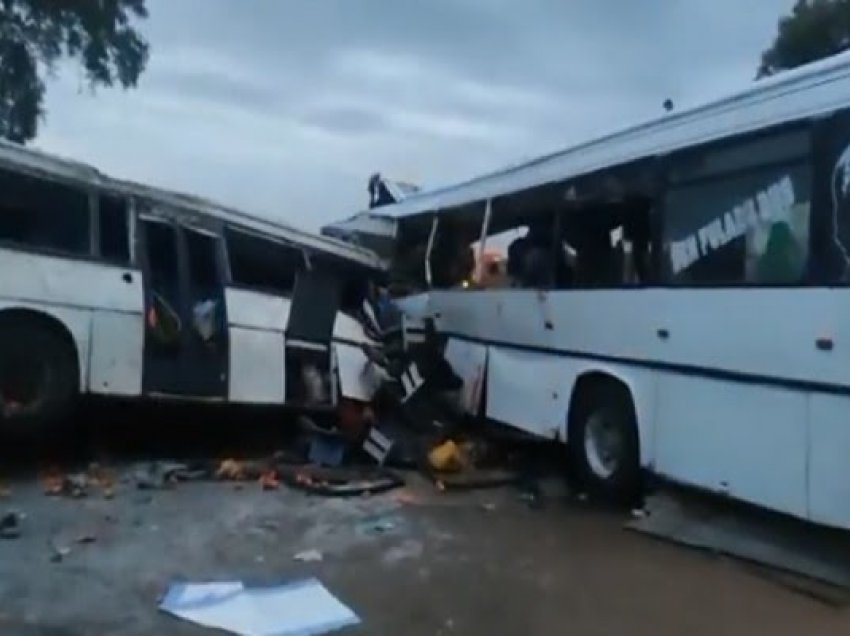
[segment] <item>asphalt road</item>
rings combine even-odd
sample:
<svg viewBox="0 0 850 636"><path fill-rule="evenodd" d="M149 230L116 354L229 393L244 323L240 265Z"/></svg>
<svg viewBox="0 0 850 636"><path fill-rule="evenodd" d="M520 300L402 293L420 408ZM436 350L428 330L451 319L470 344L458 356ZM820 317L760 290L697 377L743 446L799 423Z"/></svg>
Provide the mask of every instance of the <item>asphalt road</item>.
<svg viewBox="0 0 850 636"><path fill-rule="evenodd" d="M21 538L0 542L0 634L89 635L199 635L207 632L157 612L157 599L171 580L242 580L259 583L315 576L362 617L362 625L343 632L352 634L463 635L655 634L844 634L850 627L850 615L764 580L740 564L648 540L623 530L621 515L591 511L554 497L541 510L529 508L512 490L461 495L442 494L417 479L412 487L382 496L351 500L319 499L284 489L264 493L256 484L190 483L164 492L140 493L130 484L118 486L112 500L95 493L82 500L44 497L37 481L20 476L9 485L13 493L0 505L25 512ZM297 563L292 556L308 548L322 551L321 563ZM387 520L392 528L381 533L371 529L375 519ZM71 550L59 563L50 560L57 546Z"/></svg>
<svg viewBox="0 0 850 636"><path fill-rule="evenodd" d="M219 457L268 451L286 441L286 423L277 415L218 412L198 419L196 410L126 414L120 410L102 417L81 433L48 446L0 445L0 491L10 491L0 502L0 514L11 508L25 514L19 539L0 540L0 636L200 636L211 632L160 613L156 603L171 581L238 579L257 584L315 576L361 617L363 623L340 634L505 636L616 635L846 634L850 628L850 610L831 607L783 587L739 563L651 540L623 529L624 514L595 511L569 498L550 480L542 509L533 509L511 489L460 494L442 493L415 476L403 490L373 497L342 500L313 497L284 488L265 492L255 483L185 483L167 491L139 492L130 479L135 463L149 458L187 455ZM41 464L83 464L95 458L117 479L110 499L97 487L83 499L44 496L38 476ZM298 563L292 556L308 548L323 552L321 563ZM375 531L376 519L388 529ZM57 563L56 550L67 552Z"/></svg>

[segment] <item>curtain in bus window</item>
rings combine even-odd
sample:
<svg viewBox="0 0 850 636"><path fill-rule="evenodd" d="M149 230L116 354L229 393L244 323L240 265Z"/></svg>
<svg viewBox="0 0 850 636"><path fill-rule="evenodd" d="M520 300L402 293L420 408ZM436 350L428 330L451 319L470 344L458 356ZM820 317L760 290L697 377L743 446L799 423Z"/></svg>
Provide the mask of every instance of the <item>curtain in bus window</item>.
<svg viewBox="0 0 850 636"><path fill-rule="evenodd" d="M805 279L809 253L811 191L809 166L796 166L750 171L678 186L672 189L667 196L664 223L664 252L667 280L676 284L709 285L713 284L790 285L801 283Z"/></svg>

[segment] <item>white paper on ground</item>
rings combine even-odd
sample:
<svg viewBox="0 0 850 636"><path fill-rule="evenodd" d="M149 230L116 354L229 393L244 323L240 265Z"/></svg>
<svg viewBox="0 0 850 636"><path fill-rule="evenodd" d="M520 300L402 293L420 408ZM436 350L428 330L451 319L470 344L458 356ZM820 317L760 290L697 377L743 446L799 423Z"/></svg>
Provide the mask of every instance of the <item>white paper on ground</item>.
<svg viewBox="0 0 850 636"><path fill-rule="evenodd" d="M317 636L350 625L359 623L359 618L335 597L317 579L308 579L285 585L261 588L246 588L239 582L201 583L173 583L160 605L161 610L188 621L211 628L222 629L243 636Z"/></svg>

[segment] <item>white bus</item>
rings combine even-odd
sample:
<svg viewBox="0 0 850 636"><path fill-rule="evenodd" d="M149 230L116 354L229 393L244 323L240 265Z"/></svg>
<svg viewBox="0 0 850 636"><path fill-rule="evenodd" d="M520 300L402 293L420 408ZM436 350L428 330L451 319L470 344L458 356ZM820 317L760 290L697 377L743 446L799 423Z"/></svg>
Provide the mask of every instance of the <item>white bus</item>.
<svg viewBox="0 0 850 636"><path fill-rule="evenodd" d="M368 401L378 381L366 374L360 345L367 340L359 323L344 310L359 306L368 278L381 272L381 263L371 252L194 198L108 178L91 167L8 144L0 144L0 426L21 431L56 422L79 393L135 399L141 397L332 408L340 396Z"/></svg>
<svg viewBox="0 0 850 636"><path fill-rule="evenodd" d="M447 356L465 380L464 407L470 412L567 444L576 469L593 492L617 496L634 493L643 468L673 480L826 525L850 529L850 132L850 56L844 55L755 84L738 94L449 188L423 193L347 220L345 230L355 234L360 218L364 230L392 234L398 247L394 269L420 291L399 302L413 314L431 317L448 340ZM507 256L512 283L502 288L477 288L468 249L491 249L496 234L529 227L525 240L511 240Z"/></svg>

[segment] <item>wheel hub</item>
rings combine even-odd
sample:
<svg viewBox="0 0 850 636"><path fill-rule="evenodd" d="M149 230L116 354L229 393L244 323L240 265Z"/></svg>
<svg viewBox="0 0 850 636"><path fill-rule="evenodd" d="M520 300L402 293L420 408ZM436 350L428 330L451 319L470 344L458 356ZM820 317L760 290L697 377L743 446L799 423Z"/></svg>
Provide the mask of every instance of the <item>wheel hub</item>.
<svg viewBox="0 0 850 636"><path fill-rule="evenodd" d="M597 413L590 417L585 428L584 444L586 457L590 468L597 476L603 479L608 479L619 469L622 459L624 441L619 427L603 414Z"/></svg>

